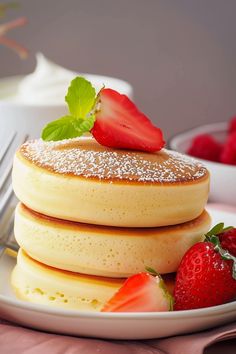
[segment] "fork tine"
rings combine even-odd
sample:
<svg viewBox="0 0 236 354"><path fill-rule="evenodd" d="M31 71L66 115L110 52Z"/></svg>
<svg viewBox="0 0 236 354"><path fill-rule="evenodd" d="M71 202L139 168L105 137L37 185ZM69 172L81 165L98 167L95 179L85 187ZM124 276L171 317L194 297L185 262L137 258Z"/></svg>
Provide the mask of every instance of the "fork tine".
<svg viewBox="0 0 236 354"><path fill-rule="evenodd" d="M10 173L12 169L12 159L10 156L13 151L18 145L24 143L28 139L28 135L24 135L23 139L20 140L16 133L17 132L13 132L0 152L0 165L4 171L1 175L0 182L0 191L3 195L0 200L0 221L2 225L0 231L1 232L0 239L0 256L4 251L8 244L10 248L16 250L19 248L14 238L14 234L13 230L14 226L14 211L16 203L12 203L14 195L12 185L10 181ZM4 164L8 161L4 161L4 156L9 156L11 161L5 166ZM4 190L4 186L6 186L6 190ZM11 216L9 218L9 211ZM6 223L4 220L7 218ZM10 185L7 187L8 183Z"/></svg>
<svg viewBox="0 0 236 354"><path fill-rule="evenodd" d="M4 208L0 216L0 239L3 232L4 231L12 213L13 208L14 210L14 206L11 202L12 198L11 196Z"/></svg>
<svg viewBox="0 0 236 354"><path fill-rule="evenodd" d="M12 169L12 161L10 161L10 162L7 166L3 174L1 175L0 180L0 192L5 183L8 177L9 176Z"/></svg>
<svg viewBox="0 0 236 354"><path fill-rule="evenodd" d="M14 224L14 218L15 214L14 209L13 209L9 217L8 218L7 222L5 223L5 227L3 228L3 232L1 233L1 237L0 239L1 243L5 243L9 241L9 242L14 240L15 239L11 237L13 232Z"/></svg>
<svg viewBox="0 0 236 354"><path fill-rule="evenodd" d="M2 214L3 212L5 207L12 196L13 194L13 189L11 184L10 184L7 190L4 194L0 202L0 218Z"/></svg>
<svg viewBox="0 0 236 354"><path fill-rule="evenodd" d="M8 138L8 139L3 147L0 152L0 163L3 159L3 158L7 152L8 149L16 135L16 132L12 132L12 133Z"/></svg>
<svg viewBox="0 0 236 354"><path fill-rule="evenodd" d="M11 225L8 229L8 234L6 235L8 235L7 239L6 246L7 247L15 251L18 251L20 247L15 239L14 232L14 217Z"/></svg>
<svg viewBox="0 0 236 354"><path fill-rule="evenodd" d="M11 157L10 161L4 170L4 171L0 177L0 192L10 176L10 173L12 169L12 159ZM5 204L8 200L8 196L10 196L10 194L7 194L7 192L10 193L10 191L7 191L6 193L6 196L3 196L3 198L1 202L0 203L0 214L1 216L1 211L4 206L4 202ZM16 135L16 133L14 133L11 138L3 149L6 152L3 154L2 155L2 160L7 151L6 151L5 147L9 148L13 141ZM28 139L28 135L26 133L20 141L18 141L19 145L23 143ZM1 164L1 159L0 162Z"/></svg>
<svg viewBox="0 0 236 354"><path fill-rule="evenodd" d="M4 213L3 217L5 220L2 224L1 228L0 229L1 232L0 237L0 258L4 253L5 249L8 248L15 251L18 251L19 247L19 246L16 241L14 235L14 227L15 211L15 207L10 203L8 203L8 207L4 209Z"/></svg>
<svg viewBox="0 0 236 354"><path fill-rule="evenodd" d="M14 214L15 210L15 208L11 201L12 201L11 197L9 197L9 198L5 200L4 207L4 211L3 209L2 215L0 219L0 240L2 240L4 234L8 228L9 226L9 220L11 223L12 219L12 215ZM9 186L9 192L11 186Z"/></svg>

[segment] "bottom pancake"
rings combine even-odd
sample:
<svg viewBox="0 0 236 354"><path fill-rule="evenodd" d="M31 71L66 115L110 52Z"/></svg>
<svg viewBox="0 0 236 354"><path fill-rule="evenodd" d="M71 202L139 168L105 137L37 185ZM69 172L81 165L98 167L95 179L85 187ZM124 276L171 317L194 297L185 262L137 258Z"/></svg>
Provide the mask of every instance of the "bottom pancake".
<svg viewBox="0 0 236 354"><path fill-rule="evenodd" d="M28 256L21 248L17 258L17 264L12 273L11 280L11 284L18 298L34 303L69 309L85 310L90 311L99 311L103 306L123 284L125 279L108 278L83 275L76 273L60 270L44 265ZM163 277L170 292L173 292L174 280L174 275L168 275Z"/></svg>
<svg viewBox="0 0 236 354"><path fill-rule="evenodd" d="M119 279L105 278L93 276L88 276L66 271L59 270L45 265L39 262L34 260L30 257L20 248L17 258L17 264L12 273L11 279L11 283L17 297L30 302L71 309L87 310L92 311L99 311L106 301L122 286L124 279Z"/></svg>
<svg viewBox="0 0 236 354"><path fill-rule="evenodd" d="M197 218L192 221L179 225L156 228L118 228L92 225L60 220L42 215L29 209L22 204L19 204L16 210L15 223L15 237L20 246L33 258L38 261L53 267L80 273L109 277L116 277L125 278L133 274L144 271L146 267L151 267L161 274L176 272L179 264L183 256L192 245L202 240L204 234L209 230L211 221L207 212L205 211Z"/></svg>

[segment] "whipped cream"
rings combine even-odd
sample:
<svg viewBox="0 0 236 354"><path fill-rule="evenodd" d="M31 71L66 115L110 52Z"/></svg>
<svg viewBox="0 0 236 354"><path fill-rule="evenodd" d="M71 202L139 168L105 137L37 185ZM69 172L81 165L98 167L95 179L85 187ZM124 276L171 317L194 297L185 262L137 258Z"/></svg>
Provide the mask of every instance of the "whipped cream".
<svg viewBox="0 0 236 354"><path fill-rule="evenodd" d="M36 67L34 72L24 77L19 84L18 89L18 98L22 101L28 103L28 102L41 103L52 103L52 104L64 102L64 99L66 92L71 80L78 75L78 73L68 70L54 63L49 60L41 53L37 53L36 58Z"/></svg>
<svg viewBox="0 0 236 354"><path fill-rule="evenodd" d="M97 92L104 86L115 89L116 90L127 95L132 98L133 94L132 86L127 82L114 78L104 76L88 74L83 74L69 70L56 64L49 60L41 53L36 53L36 67L34 72L20 79L14 86L12 93L4 97L4 101L16 102L25 104L56 105L61 105L65 104L64 98L71 80L78 76L82 76L89 80L93 85Z"/></svg>

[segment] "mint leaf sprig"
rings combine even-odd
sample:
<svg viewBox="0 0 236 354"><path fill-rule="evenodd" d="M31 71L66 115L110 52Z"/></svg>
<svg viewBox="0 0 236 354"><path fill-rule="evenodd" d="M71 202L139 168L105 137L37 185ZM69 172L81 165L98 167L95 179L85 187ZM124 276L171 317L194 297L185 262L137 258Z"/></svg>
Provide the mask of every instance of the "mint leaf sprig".
<svg viewBox="0 0 236 354"><path fill-rule="evenodd" d="M82 77L77 77L72 80L67 93L65 100L67 103L70 115L69 114L51 122L44 127L41 136L43 140L48 141L55 141L72 138L78 137L91 130L93 126L95 121L94 108L96 104L97 100L96 92L94 88L91 83Z"/></svg>
<svg viewBox="0 0 236 354"><path fill-rule="evenodd" d="M209 232L205 234L205 241L213 243L215 251L219 253L224 260L230 260L233 262L232 267L232 276L236 281L236 257L235 257L228 252L228 250L223 249L220 242L218 235L221 233L225 232L233 228L232 226L226 227L224 227L224 223L220 223L216 225L209 231Z"/></svg>

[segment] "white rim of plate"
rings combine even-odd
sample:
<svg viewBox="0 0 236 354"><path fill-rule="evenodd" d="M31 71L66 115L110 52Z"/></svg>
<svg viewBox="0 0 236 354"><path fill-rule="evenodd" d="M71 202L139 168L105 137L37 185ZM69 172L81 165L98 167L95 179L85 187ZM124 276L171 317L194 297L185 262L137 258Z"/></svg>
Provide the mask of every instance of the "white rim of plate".
<svg viewBox="0 0 236 354"><path fill-rule="evenodd" d="M0 301L8 305L25 310L33 311L42 313L64 317L76 317L80 318L83 317L101 319L136 319L140 318L145 319L154 319L158 317L158 319L174 319L178 318L201 317L207 315L213 317L217 315L224 314L236 309L236 301L231 302L224 304L216 306L199 309L179 311L161 312L122 312L118 313L110 312L94 312L74 310L68 310L64 309L52 308L43 305L24 302L17 299L11 299L3 295L0 295Z"/></svg>

